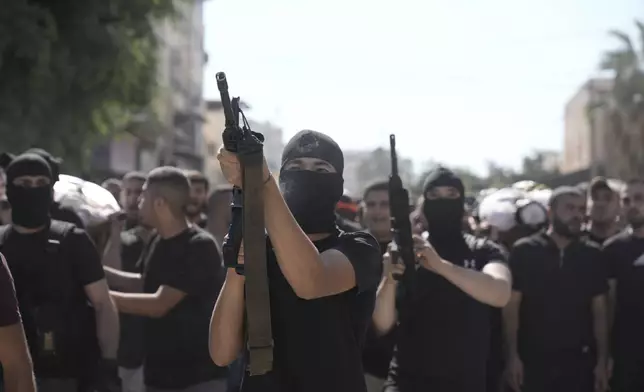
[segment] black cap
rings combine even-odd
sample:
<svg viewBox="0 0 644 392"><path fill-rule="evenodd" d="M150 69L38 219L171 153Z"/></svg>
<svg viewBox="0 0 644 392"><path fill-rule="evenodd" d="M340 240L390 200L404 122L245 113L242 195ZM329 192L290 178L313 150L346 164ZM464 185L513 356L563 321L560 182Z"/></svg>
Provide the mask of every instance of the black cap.
<svg viewBox="0 0 644 392"><path fill-rule="evenodd" d="M595 194L595 193L601 190L606 190L616 192L617 190L612 187L610 183L606 178L602 177L596 177L592 179L588 188L588 193L592 198Z"/></svg>
<svg viewBox="0 0 644 392"><path fill-rule="evenodd" d="M292 137L285 147L283 151L281 162L282 168L288 161L299 158L315 158L323 160L330 163L338 173L342 174L344 167L344 159L342 151L337 143L330 137L320 132L309 130L302 130Z"/></svg>

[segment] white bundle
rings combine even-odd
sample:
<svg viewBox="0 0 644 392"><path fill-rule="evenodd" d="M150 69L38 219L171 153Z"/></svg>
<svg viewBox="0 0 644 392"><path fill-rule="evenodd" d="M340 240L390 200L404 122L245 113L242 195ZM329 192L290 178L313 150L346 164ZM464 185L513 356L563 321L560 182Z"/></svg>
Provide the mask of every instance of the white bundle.
<svg viewBox="0 0 644 392"><path fill-rule="evenodd" d="M112 194L101 186L91 182L72 176L61 174L58 181L54 184L54 200L64 206L72 209L79 215L86 227L97 225L106 222L110 215L121 210L120 206Z"/></svg>

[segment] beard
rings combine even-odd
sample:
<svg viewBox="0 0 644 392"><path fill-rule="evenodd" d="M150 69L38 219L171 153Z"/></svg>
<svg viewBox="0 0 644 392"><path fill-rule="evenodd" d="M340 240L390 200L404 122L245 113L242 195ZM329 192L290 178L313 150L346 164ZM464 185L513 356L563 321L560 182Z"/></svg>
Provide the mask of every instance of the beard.
<svg viewBox="0 0 644 392"><path fill-rule="evenodd" d="M187 215L191 217L195 217L201 213L201 205L200 203L196 201L192 201L191 203L187 205L186 210L185 210Z"/></svg>
<svg viewBox="0 0 644 392"><path fill-rule="evenodd" d="M572 221L570 222L565 222L558 218L554 218L552 223L553 225L553 231L561 236L569 239L573 239L579 237L581 230L581 221L578 224ZM575 223L575 228L570 227Z"/></svg>
<svg viewBox="0 0 644 392"><path fill-rule="evenodd" d="M634 229L638 229L642 227L644 227L644 217L643 217L638 214L639 215L634 215L634 216L630 214L629 215L627 220L630 226Z"/></svg>

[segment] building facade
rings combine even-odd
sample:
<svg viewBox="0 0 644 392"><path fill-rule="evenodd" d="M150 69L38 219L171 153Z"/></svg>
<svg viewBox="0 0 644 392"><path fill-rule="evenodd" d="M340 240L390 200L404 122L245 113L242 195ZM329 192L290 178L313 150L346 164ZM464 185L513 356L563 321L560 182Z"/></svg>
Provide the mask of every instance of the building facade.
<svg viewBox="0 0 644 392"><path fill-rule="evenodd" d="M609 159L611 155L610 120L608 108L605 104L609 98L612 87L612 79L591 79L583 85L567 104L565 110L564 150L560 169L563 174L589 169L592 175L605 174L609 166Z"/></svg>
<svg viewBox="0 0 644 392"><path fill-rule="evenodd" d="M203 0L176 2L177 16L172 19L160 21L155 28L159 44L157 63L159 93L151 106L150 113L141 113L136 120L134 136L126 134L97 147L93 156L93 171L105 177L112 176L120 176L129 171L136 170L148 171L160 165L173 165L181 168L202 170L204 162L204 144L202 128L204 120L205 104L202 95L204 66L207 58L204 49Z"/></svg>
<svg viewBox="0 0 644 392"><path fill-rule="evenodd" d="M222 138L222 132L225 126L225 119L221 102L217 101L207 101L206 106L205 121L202 129L203 137L203 141L204 173L212 184L222 183L224 180L216 156L217 152L223 143ZM284 147L283 136L283 132L281 128L267 121L259 122L248 118L249 126L254 132L258 132L264 135L265 139L264 144L264 152L270 170L275 174L279 173L281 156ZM241 104L242 109L249 109L249 106L242 101Z"/></svg>

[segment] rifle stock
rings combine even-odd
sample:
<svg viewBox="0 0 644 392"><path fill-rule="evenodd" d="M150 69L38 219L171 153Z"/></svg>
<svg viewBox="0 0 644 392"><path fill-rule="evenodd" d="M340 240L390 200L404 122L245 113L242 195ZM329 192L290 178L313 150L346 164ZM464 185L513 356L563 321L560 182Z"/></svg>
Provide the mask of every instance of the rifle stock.
<svg viewBox="0 0 644 392"><path fill-rule="evenodd" d="M245 289L247 345L249 356L249 371L251 376L264 374L272 370L273 356L273 343L270 308L270 302L266 256L266 246L263 191L264 187L263 168L264 163L263 146L264 137L260 134L252 132L239 106L239 97L230 99L226 77L223 72L218 72L216 77L225 117L225 128L222 136L225 150L235 153L239 159L242 172L242 189L233 188L232 221L223 247L224 263L227 267L235 267L237 272L245 275ZM236 262L243 237L244 245L244 262L243 267ZM240 127L240 116L244 123Z"/></svg>
<svg viewBox="0 0 644 392"><path fill-rule="evenodd" d="M391 173L389 179L389 200L391 215L391 227L397 254L402 260L405 265L405 271L402 280L410 280L415 270L416 264L413 246L412 230L410 221L409 200L408 192L404 187L398 172L398 162L396 150L396 142L395 135L391 134L390 139ZM392 257L392 260L397 260L397 257ZM398 280L402 277L394 277Z"/></svg>

